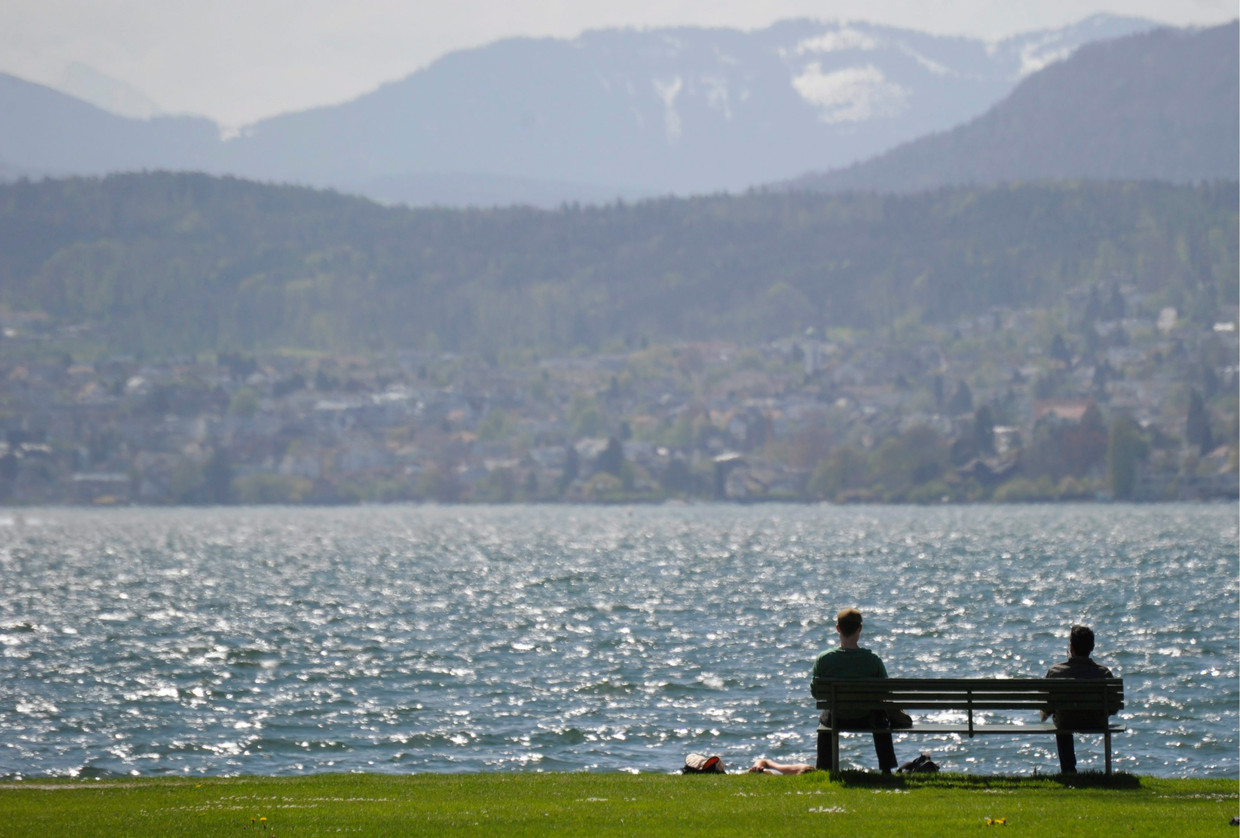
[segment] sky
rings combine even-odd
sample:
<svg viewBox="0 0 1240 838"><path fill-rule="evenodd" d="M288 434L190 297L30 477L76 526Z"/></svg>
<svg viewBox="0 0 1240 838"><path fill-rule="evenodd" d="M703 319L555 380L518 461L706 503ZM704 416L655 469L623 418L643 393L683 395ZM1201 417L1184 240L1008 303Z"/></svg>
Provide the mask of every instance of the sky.
<svg viewBox="0 0 1240 838"><path fill-rule="evenodd" d="M1022 32L1071 24L1099 12L1141 17L1176 26L1219 24L1240 17L1240 0L809 0L377 0L6 0L0 4L0 72L66 90L72 78L82 81L84 67L130 86L168 112L208 116L225 127L239 127L276 114L345 101L415 72L446 53L516 36L571 38L585 30L614 27L713 26L755 30L788 18L866 21L942 34L996 39Z"/></svg>

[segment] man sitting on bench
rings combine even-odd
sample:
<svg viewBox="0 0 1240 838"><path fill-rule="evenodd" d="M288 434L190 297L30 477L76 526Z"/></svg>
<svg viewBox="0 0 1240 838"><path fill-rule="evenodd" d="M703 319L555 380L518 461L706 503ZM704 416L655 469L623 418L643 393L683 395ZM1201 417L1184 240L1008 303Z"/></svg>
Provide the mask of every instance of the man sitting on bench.
<svg viewBox="0 0 1240 838"><path fill-rule="evenodd" d="M819 655L812 672L812 678L888 678L885 667L878 655L858 645L863 622L861 612L854 608L847 608L838 612L836 627L839 638L839 647L826 651ZM880 769L889 774L898 764L890 732L874 731L873 736ZM835 720L837 727L843 730L849 729L872 730L876 727L889 727L886 714L880 707L866 717ZM832 739L830 731L820 730L818 734L817 753L817 768L829 771L832 767ZM830 725L829 711L824 710L821 720L822 725Z"/></svg>
<svg viewBox="0 0 1240 838"><path fill-rule="evenodd" d="M1069 657L1066 661L1053 665L1047 673L1046 678L1099 679L1115 677L1109 669L1093 661L1090 657L1095 644L1095 637L1091 628L1081 625L1072 625L1070 632ZM1056 726L1074 730L1104 729L1108 723L1105 714L1101 719L1094 716L1082 717L1080 712L1060 711L1051 708L1042 710L1042 721L1053 715ZM1062 773L1076 773L1076 760L1073 738L1071 733L1056 734L1056 744Z"/></svg>

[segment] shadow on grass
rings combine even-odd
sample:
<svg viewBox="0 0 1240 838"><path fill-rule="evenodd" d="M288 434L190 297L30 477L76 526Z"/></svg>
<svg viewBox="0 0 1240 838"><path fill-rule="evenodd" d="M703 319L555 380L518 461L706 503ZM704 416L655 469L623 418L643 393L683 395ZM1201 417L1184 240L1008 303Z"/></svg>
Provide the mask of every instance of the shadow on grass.
<svg viewBox="0 0 1240 838"><path fill-rule="evenodd" d="M1107 775L1101 772L1026 776L984 776L953 773L929 773L885 775L860 771L843 771L831 776L834 781L848 787L871 788L896 788L1009 789L1016 790L1053 787L1099 789L1136 790L1140 788L1140 777L1120 772Z"/></svg>

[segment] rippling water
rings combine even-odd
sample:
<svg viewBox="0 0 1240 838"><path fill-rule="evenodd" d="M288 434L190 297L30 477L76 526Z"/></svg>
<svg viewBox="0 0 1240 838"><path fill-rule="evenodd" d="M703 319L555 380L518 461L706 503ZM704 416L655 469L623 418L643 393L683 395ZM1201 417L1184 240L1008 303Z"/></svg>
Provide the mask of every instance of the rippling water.
<svg viewBox="0 0 1240 838"><path fill-rule="evenodd" d="M1097 506L1022 507L394 507L338 509L236 508L212 510L26 510L0 514L0 777L534 770L671 771L692 751L720 753L734 769L759 756L813 761L815 715L807 674L815 654L833 641L832 616L843 605L858 605L867 615L863 644L881 653L892 676L1038 676L1066 653L1068 623L1085 620L1099 633L1095 656L1125 678L1127 734L1116 739L1116 769L1160 776L1236 776L1238 746L1238 532L1235 506ZM1052 737L896 737L901 760L927 749L946 770L1023 774L1057 771ZM869 740L852 736L843 748L843 763L873 768ZM1101 767L1100 741L1078 742L1081 769Z"/></svg>

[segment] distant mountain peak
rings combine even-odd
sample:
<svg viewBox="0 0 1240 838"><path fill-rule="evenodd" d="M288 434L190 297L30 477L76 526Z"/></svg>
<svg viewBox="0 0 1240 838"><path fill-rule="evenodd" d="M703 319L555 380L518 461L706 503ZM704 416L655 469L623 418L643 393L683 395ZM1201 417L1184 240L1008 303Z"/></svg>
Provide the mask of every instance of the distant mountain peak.
<svg viewBox="0 0 1240 838"><path fill-rule="evenodd" d="M812 190L906 192L952 186L1050 179L1116 179L1161 180L1182 183L1217 179L1236 180L1240 152L1240 22L1217 27L1183 30L1166 28L1091 44L1066 59L1030 76L988 112L951 130L923 137L849 167L796 179L793 186Z"/></svg>
<svg viewBox="0 0 1240 838"><path fill-rule="evenodd" d="M1008 94L1033 67L1045 65L1088 42L1154 27L1149 21L1106 16L1075 25L988 42L977 38L939 36L858 21L789 20L755 31L696 27L591 30L572 39L514 38L446 55L417 72L347 102L274 117L235 129L151 115L156 105L133 103L138 95L82 68L80 82L96 85L90 99L107 111L0 80L0 157L13 171L90 174L137 169L182 169L333 188L391 202L477 205L477 196L494 196L494 202L553 206L588 194L630 200L656 194L695 194L742 190L794 178L803 172L839 169L928 134L943 132L975 118ZM145 119L124 119L114 114L123 107ZM454 197L446 183L467 184Z"/></svg>
<svg viewBox="0 0 1240 838"><path fill-rule="evenodd" d="M130 85L100 72L80 62L70 62L62 73L56 87L60 91L94 105L113 114L136 119L147 120L165 114L164 110L151 99Z"/></svg>

